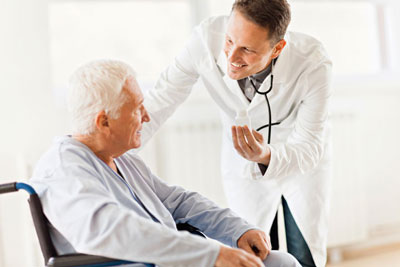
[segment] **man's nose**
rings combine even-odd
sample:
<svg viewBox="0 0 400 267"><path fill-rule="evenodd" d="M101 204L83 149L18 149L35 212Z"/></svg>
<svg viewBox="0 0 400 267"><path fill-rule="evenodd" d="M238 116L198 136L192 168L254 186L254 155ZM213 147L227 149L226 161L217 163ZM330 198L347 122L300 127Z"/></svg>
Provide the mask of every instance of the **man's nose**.
<svg viewBox="0 0 400 267"><path fill-rule="evenodd" d="M144 122L148 122L150 121L150 117L146 109L144 108L143 108L142 123Z"/></svg>
<svg viewBox="0 0 400 267"><path fill-rule="evenodd" d="M235 61L239 56L239 50L236 48L231 48L231 49L228 53L228 60L231 62L235 62Z"/></svg>

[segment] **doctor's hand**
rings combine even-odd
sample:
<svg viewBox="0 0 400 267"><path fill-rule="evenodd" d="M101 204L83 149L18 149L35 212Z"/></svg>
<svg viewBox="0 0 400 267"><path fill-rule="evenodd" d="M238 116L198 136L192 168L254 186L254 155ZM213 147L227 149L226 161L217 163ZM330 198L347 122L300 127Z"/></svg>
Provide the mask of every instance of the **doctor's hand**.
<svg viewBox="0 0 400 267"><path fill-rule="evenodd" d="M241 266L248 267L264 267L264 265L260 259L260 258L248 253L245 251L241 249L237 249L228 247L221 245L220 247L220 251L214 266L217 267L243 267Z"/></svg>
<svg viewBox="0 0 400 267"><path fill-rule="evenodd" d="M232 126L231 131L232 129L232 138L234 146L237 152L243 157L248 160L266 165L270 163L271 152L267 144L264 140L263 136L255 130L250 131L247 125L243 126Z"/></svg>
<svg viewBox="0 0 400 267"><path fill-rule="evenodd" d="M260 230L254 229L246 232L239 238L237 243L238 247L254 255L259 257L261 260L265 260L271 250L271 245L269 236L267 236L264 232Z"/></svg>

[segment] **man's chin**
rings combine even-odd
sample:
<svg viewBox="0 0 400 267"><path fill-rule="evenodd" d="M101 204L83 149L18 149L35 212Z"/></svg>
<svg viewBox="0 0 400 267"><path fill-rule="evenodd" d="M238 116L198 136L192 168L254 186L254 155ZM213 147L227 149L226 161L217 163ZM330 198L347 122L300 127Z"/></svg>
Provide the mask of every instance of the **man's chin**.
<svg viewBox="0 0 400 267"><path fill-rule="evenodd" d="M136 143L132 145L133 150L134 149L137 149L141 147L141 142L137 143Z"/></svg>
<svg viewBox="0 0 400 267"><path fill-rule="evenodd" d="M134 148L136 149L141 147L141 140L142 139L138 138L140 140L136 140L133 145Z"/></svg>
<svg viewBox="0 0 400 267"><path fill-rule="evenodd" d="M141 146L141 142L134 141L129 144L129 149L127 150L135 149L139 149Z"/></svg>
<svg viewBox="0 0 400 267"><path fill-rule="evenodd" d="M237 73L230 71L228 71L228 76L233 80L240 80L244 78L245 76L246 78L245 74L241 73Z"/></svg>

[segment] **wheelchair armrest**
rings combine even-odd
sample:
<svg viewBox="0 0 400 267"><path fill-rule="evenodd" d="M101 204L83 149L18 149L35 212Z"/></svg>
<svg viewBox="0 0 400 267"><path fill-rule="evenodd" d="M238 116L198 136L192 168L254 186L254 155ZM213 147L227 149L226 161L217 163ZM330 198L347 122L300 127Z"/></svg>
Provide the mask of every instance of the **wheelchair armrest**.
<svg viewBox="0 0 400 267"><path fill-rule="evenodd" d="M16 186L17 183L15 182L12 183L0 184L0 194L13 192L17 191Z"/></svg>
<svg viewBox="0 0 400 267"><path fill-rule="evenodd" d="M206 238L206 236L197 228L187 223L180 223L176 224L178 231L187 231L191 233L192 234L197 235L201 237Z"/></svg>
<svg viewBox="0 0 400 267"><path fill-rule="evenodd" d="M67 254L50 258L45 267L64 267L81 266L90 265L91 267L100 266L115 266L130 263L129 261L117 260L104 257L84 254Z"/></svg>

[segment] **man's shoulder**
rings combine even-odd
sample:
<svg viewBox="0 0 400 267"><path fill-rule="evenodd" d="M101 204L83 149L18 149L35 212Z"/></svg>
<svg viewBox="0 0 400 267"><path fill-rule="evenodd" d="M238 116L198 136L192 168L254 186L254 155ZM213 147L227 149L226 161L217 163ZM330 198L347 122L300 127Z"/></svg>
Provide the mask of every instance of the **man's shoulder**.
<svg viewBox="0 0 400 267"><path fill-rule="evenodd" d="M79 165L83 165L90 160L92 156L89 149L85 149L85 146L72 138L68 136L63 136L61 137L56 137L53 142L51 146L41 157L36 165L32 178L33 179L37 179L49 177L53 175L56 171L66 167L70 166L75 163L79 163Z"/></svg>
<svg viewBox="0 0 400 267"><path fill-rule="evenodd" d="M208 32L208 33L225 34L229 16L223 16L215 16L209 17L203 20L199 25L200 28Z"/></svg>
<svg viewBox="0 0 400 267"><path fill-rule="evenodd" d="M297 59L302 59L307 62L311 62L314 64L320 62L318 61L330 60L328 54L323 45L319 40L312 36L304 33L290 31L285 34L285 39L287 42L288 48L292 56L299 58Z"/></svg>
<svg viewBox="0 0 400 267"><path fill-rule="evenodd" d="M202 21L193 31L192 36L187 44L187 48L191 51L191 54L196 63L203 66L209 64L208 59L212 58L217 59L222 50L227 26L228 16L217 16L213 17L210 17Z"/></svg>

